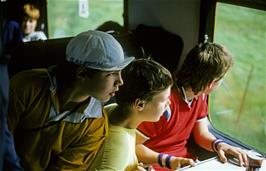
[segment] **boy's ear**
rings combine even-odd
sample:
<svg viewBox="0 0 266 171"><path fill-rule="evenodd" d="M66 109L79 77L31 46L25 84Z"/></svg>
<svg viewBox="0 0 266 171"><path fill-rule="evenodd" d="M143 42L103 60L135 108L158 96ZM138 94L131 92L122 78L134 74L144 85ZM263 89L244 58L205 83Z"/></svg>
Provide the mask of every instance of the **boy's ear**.
<svg viewBox="0 0 266 171"><path fill-rule="evenodd" d="M145 101L140 99L136 99L135 102L135 106L138 111L142 111L145 107L146 102Z"/></svg>
<svg viewBox="0 0 266 171"><path fill-rule="evenodd" d="M86 68L82 67L79 67L77 70L76 76L78 76L76 77L82 80L83 80L88 77L87 76L86 72L87 72Z"/></svg>

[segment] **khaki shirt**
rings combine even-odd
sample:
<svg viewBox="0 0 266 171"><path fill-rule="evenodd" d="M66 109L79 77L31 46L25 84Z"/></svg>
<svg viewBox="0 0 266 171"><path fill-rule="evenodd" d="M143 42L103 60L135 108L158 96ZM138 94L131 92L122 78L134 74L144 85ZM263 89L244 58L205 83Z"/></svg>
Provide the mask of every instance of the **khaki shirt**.
<svg viewBox="0 0 266 171"><path fill-rule="evenodd" d="M102 117L94 118L86 118L80 123L73 123L64 120L49 127L38 130L34 129L46 124L49 119L49 115L52 107L54 105L53 98L49 89L51 83L46 69L36 69L34 70L25 71L16 75L11 79L10 92L10 104L8 118L10 129L13 135L17 152L21 160L21 164L26 171L41 171L46 170L50 171L61 170L67 170L76 171L87 170L91 164L100 148L100 147L108 132L107 114L103 110ZM76 110L81 111L89 105L85 104Z"/></svg>

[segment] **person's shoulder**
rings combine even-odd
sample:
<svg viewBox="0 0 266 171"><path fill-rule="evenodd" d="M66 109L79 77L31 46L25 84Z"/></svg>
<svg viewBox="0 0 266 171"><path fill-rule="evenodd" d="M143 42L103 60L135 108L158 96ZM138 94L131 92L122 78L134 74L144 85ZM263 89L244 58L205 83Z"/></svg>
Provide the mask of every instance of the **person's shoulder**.
<svg viewBox="0 0 266 171"><path fill-rule="evenodd" d="M31 85L40 84L44 84L42 83L47 82L48 77L47 72L47 70L43 68L39 68L41 69L35 69L27 70L19 72L12 77L10 81L11 82L11 86L22 87L27 87L30 83Z"/></svg>
<svg viewBox="0 0 266 171"><path fill-rule="evenodd" d="M207 100L208 96L207 94L203 94L201 95L197 98L201 101L207 101L208 99Z"/></svg>
<svg viewBox="0 0 266 171"><path fill-rule="evenodd" d="M14 79L18 77L31 77L35 75L39 75L47 72L47 69L43 68L39 68L35 69L31 69L23 70L19 72L18 72L10 79Z"/></svg>
<svg viewBox="0 0 266 171"><path fill-rule="evenodd" d="M11 32L12 33L14 31L19 31L20 30L20 26L18 22L14 20L10 20L12 21L8 21L5 26L5 31L4 29L5 33L7 32Z"/></svg>
<svg viewBox="0 0 266 171"><path fill-rule="evenodd" d="M45 36L44 32L40 31L35 31L34 34L40 36L38 37L45 39L43 38L47 39L46 34Z"/></svg>
<svg viewBox="0 0 266 171"><path fill-rule="evenodd" d="M171 92L170 98L171 102L171 104L174 103L180 103L178 102L182 101L182 99L181 95L179 91L176 87L172 87Z"/></svg>
<svg viewBox="0 0 266 171"><path fill-rule="evenodd" d="M8 24L6 24L8 28L9 27L20 27L19 23L17 21L13 20L10 21L6 23Z"/></svg>
<svg viewBox="0 0 266 171"><path fill-rule="evenodd" d="M120 126L112 125L110 125L109 130L109 134L107 140L108 144L112 144L112 146L116 146L119 145L119 147L126 147L130 144L135 144L135 139L136 129L131 129ZM115 141L115 145L114 143Z"/></svg>
<svg viewBox="0 0 266 171"><path fill-rule="evenodd" d="M110 103L112 104L109 104L105 106L104 107L105 112L106 111L108 115L119 105L115 103Z"/></svg>
<svg viewBox="0 0 266 171"><path fill-rule="evenodd" d="M33 32L30 34L24 37L23 40L25 42L33 41L42 40L47 40L47 38L45 34L43 33L45 32L40 31L37 31Z"/></svg>

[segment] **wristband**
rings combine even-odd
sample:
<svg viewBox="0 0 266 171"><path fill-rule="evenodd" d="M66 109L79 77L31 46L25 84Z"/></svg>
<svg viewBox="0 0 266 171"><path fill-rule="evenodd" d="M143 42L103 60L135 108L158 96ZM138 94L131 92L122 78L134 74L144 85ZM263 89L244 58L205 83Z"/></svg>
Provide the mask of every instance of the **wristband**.
<svg viewBox="0 0 266 171"><path fill-rule="evenodd" d="M215 145L215 141L219 140L218 139L214 139L216 140L213 140L211 145L213 152L217 152L215 150L214 143Z"/></svg>
<svg viewBox="0 0 266 171"><path fill-rule="evenodd" d="M162 158L164 154L162 153L161 152L158 156L157 160L159 165L162 167L164 167L162 163Z"/></svg>
<svg viewBox="0 0 266 171"><path fill-rule="evenodd" d="M171 155L167 155L165 162L167 168L171 169L171 162L170 161L172 156Z"/></svg>
<svg viewBox="0 0 266 171"><path fill-rule="evenodd" d="M218 152L218 146L220 143L224 143L224 141L220 139L215 139L212 143L212 149L214 152Z"/></svg>

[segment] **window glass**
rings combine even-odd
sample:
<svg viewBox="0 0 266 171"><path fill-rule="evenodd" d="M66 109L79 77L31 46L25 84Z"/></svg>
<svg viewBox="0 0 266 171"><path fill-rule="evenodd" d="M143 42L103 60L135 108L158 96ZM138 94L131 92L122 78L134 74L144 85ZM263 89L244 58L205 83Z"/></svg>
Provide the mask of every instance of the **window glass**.
<svg viewBox="0 0 266 171"><path fill-rule="evenodd" d="M49 38L53 38L66 37L73 36L83 31L90 29L95 29L100 25L107 21L113 21L123 25L123 0L47 0L48 24Z"/></svg>
<svg viewBox="0 0 266 171"><path fill-rule="evenodd" d="M214 37L214 42L215 42L225 45L232 54L234 58L234 65L227 74L221 87L212 93L210 98L210 107L211 119L215 127L229 135L240 140L245 143L265 153L266 151L266 68L266 13L265 11L221 3L217 3L216 11Z"/></svg>

